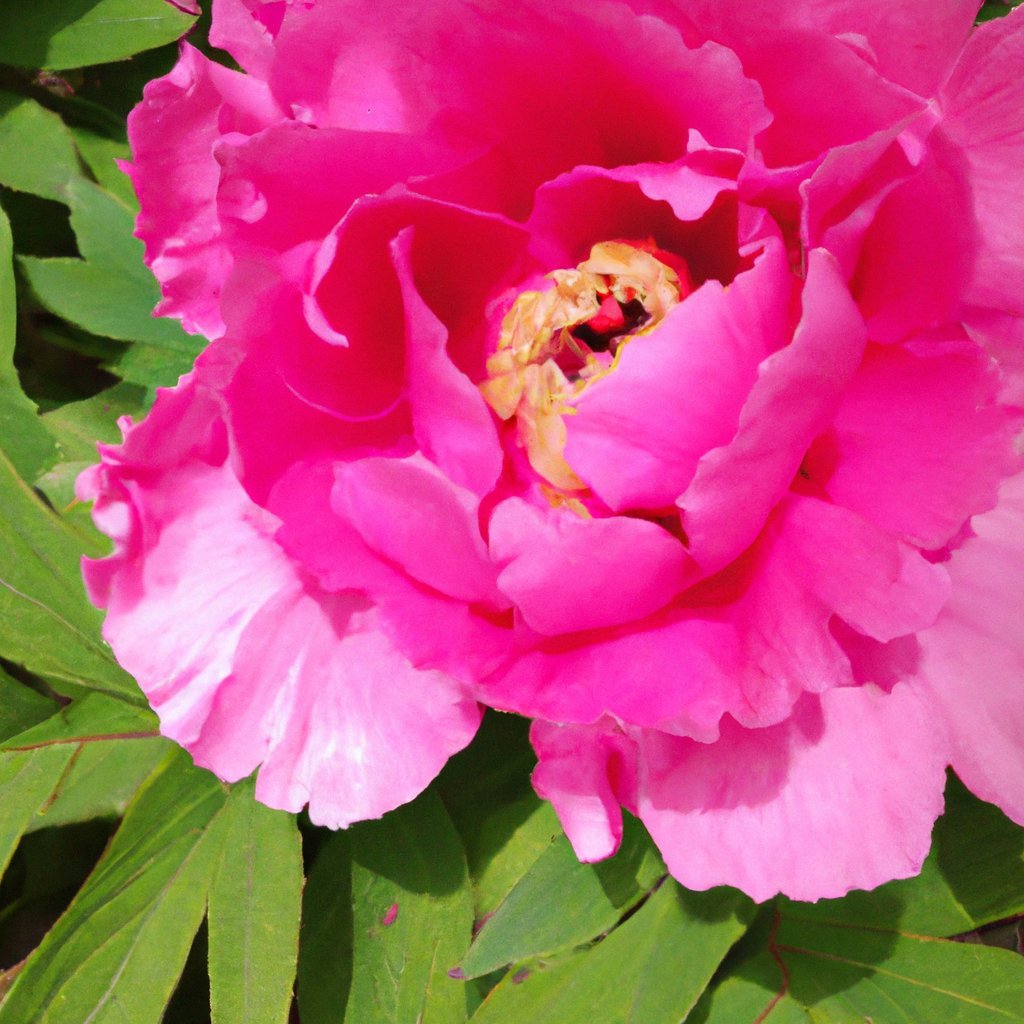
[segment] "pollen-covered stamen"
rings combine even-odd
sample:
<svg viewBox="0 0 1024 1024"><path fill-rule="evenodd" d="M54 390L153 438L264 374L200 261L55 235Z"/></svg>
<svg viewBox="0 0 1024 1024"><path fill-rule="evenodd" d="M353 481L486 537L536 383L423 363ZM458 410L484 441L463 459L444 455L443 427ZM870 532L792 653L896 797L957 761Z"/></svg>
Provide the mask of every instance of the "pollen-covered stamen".
<svg viewBox="0 0 1024 1024"><path fill-rule="evenodd" d="M488 379L479 386L486 400L503 421L516 416L519 442L526 449L532 468L551 485L566 492L586 489L564 458L566 431L563 419L588 386L613 370L624 346L634 338L650 333L692 288L684 262L647 242L607 241L593 246L589 258L574 269L558 270L549 275L553 288L521 294L503 320L497 349L487 362Z"/></svg>

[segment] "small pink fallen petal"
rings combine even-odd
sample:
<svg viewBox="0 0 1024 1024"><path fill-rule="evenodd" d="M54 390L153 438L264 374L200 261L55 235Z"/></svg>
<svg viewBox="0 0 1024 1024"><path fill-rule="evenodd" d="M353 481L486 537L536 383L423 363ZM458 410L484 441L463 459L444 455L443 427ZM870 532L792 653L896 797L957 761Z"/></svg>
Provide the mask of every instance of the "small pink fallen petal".
<svg viewBox="0 0 1024 1024"><path fill-rule="evenodd" d="M942 810L948 748L944 736L936 732L928 704L906 683L887 694L871 686L842 688L804 697L786 722L764 729L746 729L727 722L717 743L707 745L647 730L639 736L639 813L675 877L687 887L702 890L724 883L738 887L759 902L781 892L796 900L837 897L854 888L869 889L889 880L917 874L929 848L933 823Z"/></svg>
<svg viewBox="0 0 1024 1024"><path fill-rule="evenodd" d="M1003 486L997 508L971 520L974 535L953 553L947 566L953 581L953 595L933 628L919 635L921 658L918 671L933 705L932 714L945 726L952 744L951 764L963 781L979 797L997 804L1019 824L1024 825L1024 619L1021 609L1021 582L1024 578L1024 476L1016 476Z"/></svg>
<svg viewBox="0 0 1024 1024"><path fill-rule="evenodd" d="M501 571L496 584L534 630L549 636L619 625L648 615L664 605L682 589L687 556L679 540L658 524L630 518L586 519L567 509L542 509L515 497L498 504L489 521L490 555Z"/></svg>
<svg viewBox="0 0 1024 1024"><path fill-rule="evenodd" d="M636 770L634 744L612 721L604 721L588 726L564 726L538 719L531 727L530 738L539 759L532 776L533 785L539 796L551 801L578 858L585 862L599 861L615 853L622 839L622 806L635 810Z"/></svg>

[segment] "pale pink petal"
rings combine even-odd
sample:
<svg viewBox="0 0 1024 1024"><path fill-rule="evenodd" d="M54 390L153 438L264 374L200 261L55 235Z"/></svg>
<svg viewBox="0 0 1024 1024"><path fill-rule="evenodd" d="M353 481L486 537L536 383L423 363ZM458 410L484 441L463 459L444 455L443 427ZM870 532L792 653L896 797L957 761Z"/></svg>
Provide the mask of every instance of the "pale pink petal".
<svg viewBox="0 0 1024 1024"><path fill-rule="evenodd" d="M997 508L971 521L975 535L954 552L947 566L953 581L953 595L933 628L920 635L921 658L919 672L933 703L933 715L940 718L952 739L952 765L964 782L981 798L995 803L1017 822L1024 825L1024 622L1021 597L1024 586L1024 476L1017 476L1004 485Z"/></svg>
<svg viewBox="0 0 1024 1024"><path fill-rule="evenodd" d="M574 471L614 510L670 507L690 482L702 455L733 438L739 417L763 360L785 344L790 295L794 284L782 245L772 241L758 257L753 268L737 277L727 288L711 280L687 298L648 336L638 337L624 348L615 371L587 388L565 420L567 435L565 454Z"/></svg>
<svg viewBox="0 0 1024 1024"><path fill-rule="evenodd" d="M308 802L313 820L336 827L381 814L419 794L449 757L472 739L481 711L460 685L441 672L416 670L387 640L367 599L356 595L329 595L303 574L273 539L278 521L249 500L228 467L186 458L158 475L144 467L107 465L108 481L85 480L84 490L107 483L107 499L131 502L137 535L131 557L116 554L100 595L108 609L104 632L123 665L135 676L161 721L162 732L190 750L197 762L233 782L263 765L257 787L262 801L295 812Z"/></svg>
<svg viewBox="0 0 1024 1024"><path fill-rule="evenodd" d="M699 462L695 478L678 500L691 555L706 573L714 573L739 554L759 532L773 506L788 489L812 440L827 427L835 408L862 357L865 341L864 325L832 257L821 249L811 252L802 297L802 318L790 344L766 360L741 414L736 436L725 446L709 452Z"/></svg>
<svg viewBox="0 0 1024 1024"><path fill-rule="evenodd" d="M663 606L683 588L686 557L682 544L660 525L631 518L586 519L567 509L541 509L515 497L498 504L489 521L490 553L501 570L497 587L514 603L528 624L540 633L550 635L610 627L644 617Z"/></svg>
<svg viewBox="0 0 1024 1024"><path fill-rule="evenodd" d="M210 41L213 46L223 48L251 75L266 79L274 58L274 39L289 4L287 0L217 0L212 5L212 21L210 29Z"/></svg>
<svg viewBox="0 0 1024 1024"><path fill-rule="evenodd" d="M805 696L786 722L763 729L746 729L728 722L718 741L710 745L647 730L639 736L639 812L674 876L688 888L703 890L722 884L737 886L759 902L781 892L797 900L840 896L854 888L870 889L888 880L916 875L929 849L932 825L942 809L948 746L936 731L926 702L905 683L888 694L870 686L833 689L819 696Z"/></svg>
<svg viewBox="0 0 1024 1024"><path fill-rule="evenodd" d="M830 431L812 445L805 463L806 474L839 504L856 511L884 529L931 550L941 548L958 532L965 519L994 505L999 482L1020 462L1013 454L1013 440L1021 426L1021 413L995 405L1000 381L995 366L970 342L937 338L922 341L911 348L873 346L845 392Z"/></svg>
<svg viewBox="0 0 1024 1024"><path fill-rule="evenodd" d="M551 801L578 858L586 863L601 860L617 851L622 835L622 804L635 810L636 784L635 745L611 722L606 721L590 726L564 726L538 719L531 727L530 738L539 759L532 776L534 788L541 797Z"/></svg>

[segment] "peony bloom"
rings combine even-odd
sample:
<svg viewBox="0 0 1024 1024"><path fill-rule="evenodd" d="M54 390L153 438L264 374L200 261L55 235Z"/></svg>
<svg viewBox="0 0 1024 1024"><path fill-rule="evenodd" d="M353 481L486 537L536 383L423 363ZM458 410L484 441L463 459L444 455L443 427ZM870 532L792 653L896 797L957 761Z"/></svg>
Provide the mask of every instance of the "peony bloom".
<svg viewBox="0 0 1024 1024"><path fill-rule="evenodd" d="M212 37L244 70L228 70L184 43L176 69L148 87L129 124L141 236L165 297L159 310L212 340L194 369L80 481L116 551L85 569L92 598L108 609L105 635L159 712L164 732L228 781L258 770L257 797L335 827L380 814L414 796L473 735L482 704L532 717L537 791L552 801L580 858L593 861L615 852L625 807L642 819L681 883L814 899L916 873L927 851L950 763L973 790L1024 824L1024 489L1019 448L1024 394L1024 10L972 31L978 0L677 0L344 2L321 0L214 0Z"/></svg>

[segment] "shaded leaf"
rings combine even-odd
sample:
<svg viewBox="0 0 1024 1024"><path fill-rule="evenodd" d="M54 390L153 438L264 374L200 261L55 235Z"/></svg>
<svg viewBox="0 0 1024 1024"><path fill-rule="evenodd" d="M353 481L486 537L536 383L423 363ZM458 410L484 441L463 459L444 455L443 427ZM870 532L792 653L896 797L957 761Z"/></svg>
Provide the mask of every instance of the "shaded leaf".
<svg viewBox="0 0 1024 1024"><path fill-rule="evenodd" d="M16 301L12 261L13 245L9 222L0 208L0 446L6 454L12 467L25 479L32 479L56 458L56 444L39 419L35 405L23 394L13 362L16 328ZM0 572L4 563L0 559Z"/></svg>
<svg viewBox="0 0 1024 1024"><path fill-rule="evenodd" d="M215 1024L284 1024L288 1019L297 960L301 899L303 879L301 841L294 816L256 803L251 782L234 786L223 814L224 843L219 866L208 896L209 962L212 1019Z"/></svg>
<svg viewBox="0 0 1024 1024"><path fill-rule="evenodd" d="M56 702L40 694L9 676L4 670L0 667L0 743L24 731L51 716L57 708Z"/></svg>
<svg viewBox="0 0 1024 1024"><path fill-rule="evenodd" d="M159 287L143 263L143 244L133 236L133 214L127 206L97 185L82 179L68 183L63 193L71 209L71 222L83 259L20 257L19 264L37 298L47 309L91 333L134 344L130 353L118 358L113 369L125 379L149 386L173 384L181 373L187 372L205 341L187 334L176 321L151 315L160 297ZM140 355L135 349L152 350Z"/></svg>
<svg viewBox="0 0 1024 1024"><path fill-rule="evenodd" d="M380 821L357 824L350 830L353 860L352 877L354 966L352 984L344 1020L350 1024L450 1024L466 1021L466 986L447 975L466 952L472 928L472 899L462 845L440 799L430 790L413 802L390 813Z"/></svg>
<svg viewBox="0 0 1024 1024"><path fill-rule="evenodd" d="M178 39L196 20L164 0L31 0L0 0L0 23L5 27L0 39L0 62L30 68L68 69L118 60Z"/></svg>
<svg viewBox="0 0 1024 1024"><path fill-rule="evenodd" d="M320 849L308 878L303 896L302 925L298 967L298 1003L302 1024L337 1024L343 1017L352 980L353 920L351 877L351 854L348 833L340 832L331 836Z"/></svg>
<svg viewBox="0 0 1024 1024"><path fill-rule="evenodd" d="M63 775L74 753L74 748L68 747L54 748L50 747L21 753L0 754L0 805L3 809L0 819L0 876L5 870L21 837L49 798Z"/></svg>
<svg viewBox="0 0 1024 1024"><path fill-rule="evenodd" d="M190 766L186 754L176 750L134 801L114 839L74 901L26 963L0 1010L0 1024L24 1024L28 1021L45 1020L50 1024L124 1024L157 1024L180 973L205 908L208 889L219 858L225 832L216 818L228 795L213 775Z"/></svg>
<svg viewBox="0 0 1024 1024"><path fill-rule="evenodd" d="M60 117L31 99L0 91L0 184L52 200L63 200L63 185L69 180L80 176L81 172L71 134Z"/></svg>
<svg viewBox="0 0 1024 1024"><path fill-rule="evenodd" d="M729 950L744 932L754 911L751 902L734 890L719 889L706 893L687 892L670 880L661 886L632 917L591 948L548 964L533 964L506 975L472 1018L474 1024L590 1024L597 1019L606 1024L676 1024L689 1013Z"/></svg>
<svg viewBox="0 0 1024 1024"><path fill-rule="evenodd" d="M788 970L791 995L810 1010L812 1020L833 1021L894 1020L941 1021L947 1024L988 1024L1024 1021L1024 959L1015 953L979 945L897 935L868 928L816 924L783 918L777 937L777 947Z"/></svg>
<svg viewBox="0 0 1024 1024"><path fill-rule="evenodd" d="M598 864L580 864L564 834L556 837L510 891L491 917L482 925L461 967L466 977L478 977L504 965L527 958L551 954L588 941L607 930L643 898L666 872L656 849L640 823L627 816L621 846L616 856Z"/></svg>
<svg viewBox="0 0 1024 1024"><path fill-rule="evenodd" d="M138 204L130 179L117 165L117 161L130 159L130 149L125 139L116 139L81 126L72 126L70 129L79 153L99 185L133 211L137 210Z"/></svg>

